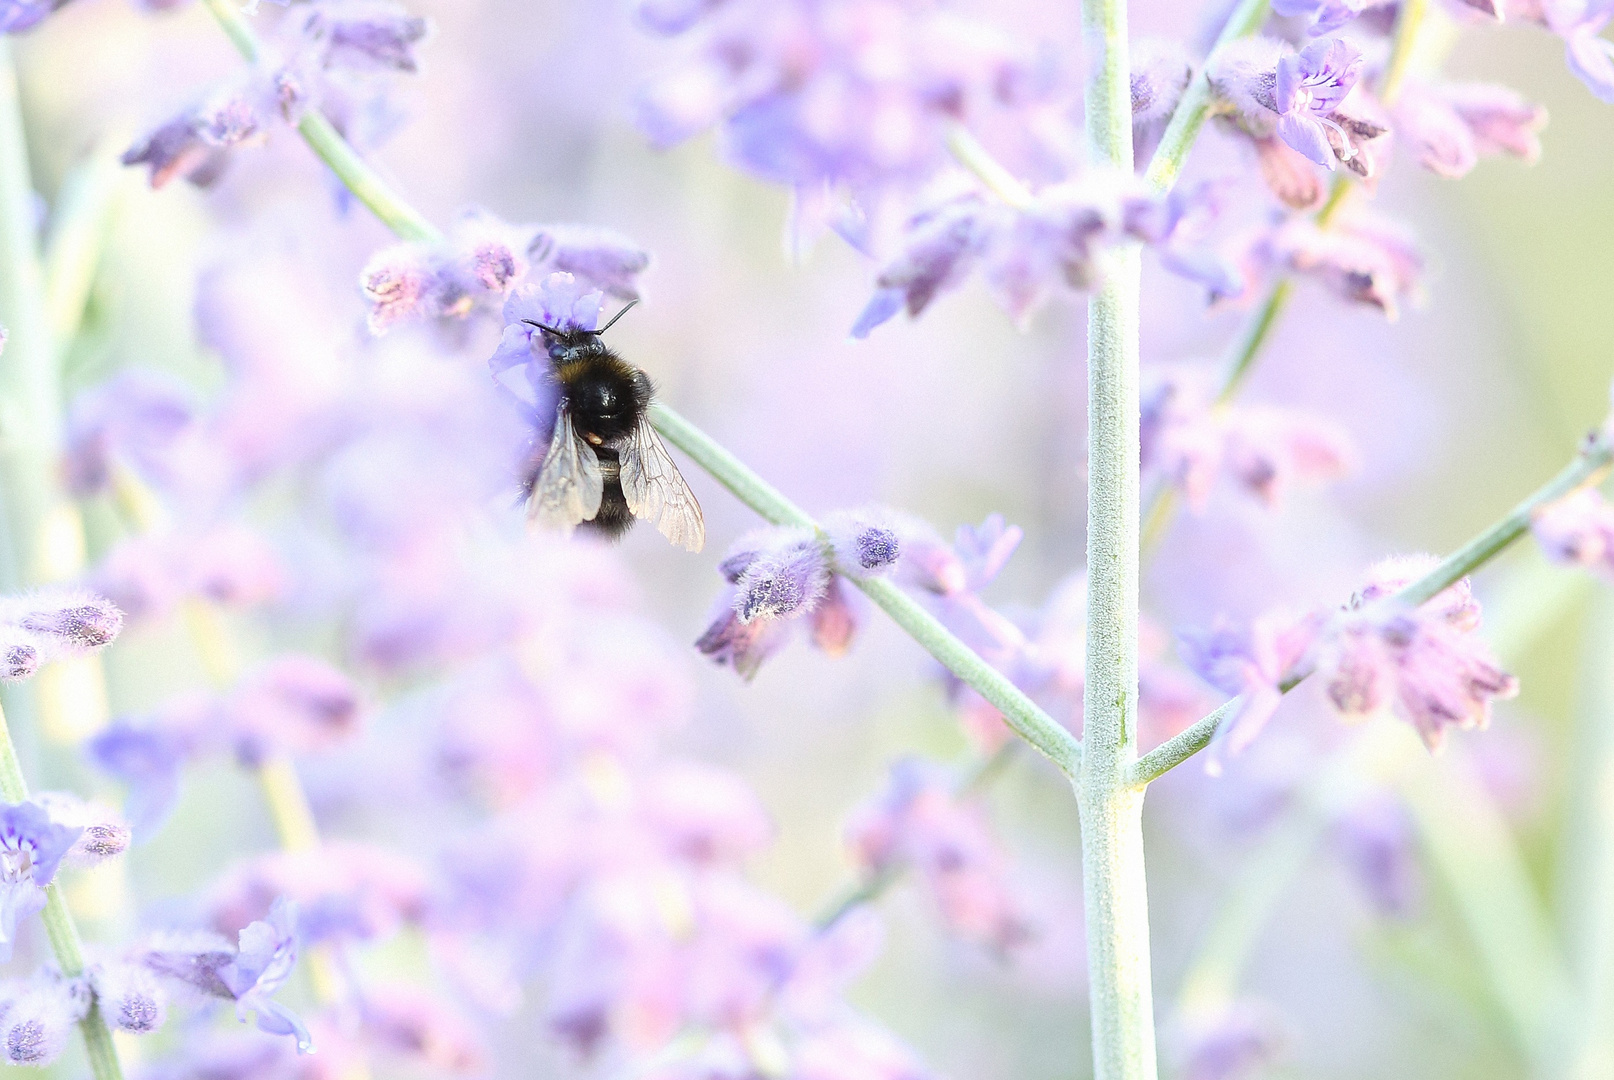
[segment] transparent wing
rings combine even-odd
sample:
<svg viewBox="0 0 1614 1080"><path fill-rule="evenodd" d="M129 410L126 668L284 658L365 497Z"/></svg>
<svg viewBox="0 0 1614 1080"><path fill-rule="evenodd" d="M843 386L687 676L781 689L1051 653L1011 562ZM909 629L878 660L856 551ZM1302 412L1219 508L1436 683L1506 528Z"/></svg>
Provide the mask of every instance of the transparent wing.
<svg viewBox="0 0 1614 1080"><path fill-rule="evenodd" d="M529 516L545 527L568 532L581 522L592 518L598 513L602 501L604 482L598 459L593 449L576 433L564 402L559 409L552 439L534 486L529 506Z"/></svg>
<svg viewBox="0 0 1614 1080"><path fill-rule="evenodd" d="M703 515L699 504L647 416L641 416L633 430L618 449L620 464L620 481L627 504L635 517L651 522L671 542L691 552L699 552L704 545L705 531Z"/></svg>

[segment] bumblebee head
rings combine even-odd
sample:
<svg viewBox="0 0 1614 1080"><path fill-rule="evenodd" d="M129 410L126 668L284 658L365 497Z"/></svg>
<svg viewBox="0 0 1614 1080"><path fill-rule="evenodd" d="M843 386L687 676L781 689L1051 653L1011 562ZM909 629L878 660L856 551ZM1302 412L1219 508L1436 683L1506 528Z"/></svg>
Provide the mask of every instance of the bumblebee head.
<svg viewBox="0 0 1614 1080"><path fill-rule="evenodd" d="M587 358L602 355L607 351L601 337L623 314L637 303L636 299L630 301L603 326L596 330L588 330L576 327L568 328L553 327L531 320L521 320L526 324L541 330L548 336L547 354L554 364L563 365Z"/></svg>

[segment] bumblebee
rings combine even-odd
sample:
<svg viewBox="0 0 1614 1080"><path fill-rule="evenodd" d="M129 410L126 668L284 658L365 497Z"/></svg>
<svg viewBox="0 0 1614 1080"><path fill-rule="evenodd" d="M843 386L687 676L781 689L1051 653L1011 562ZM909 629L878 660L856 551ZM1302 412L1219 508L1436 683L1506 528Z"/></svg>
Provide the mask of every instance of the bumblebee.
<svg viewBox="0 0 1614 1080"><path fill-rule="evenodd" d="M528 514L542 525L565 531L581 526L617 540L638 518L650 521L672 543L696 553L704 546L705 526L700 506L647 416L654 389L647 375L607 347L600 338L635 302L630 302L601 329L559 328L522 320L545 334L553 373L562 391L550 444L530 490Z"/></svg>

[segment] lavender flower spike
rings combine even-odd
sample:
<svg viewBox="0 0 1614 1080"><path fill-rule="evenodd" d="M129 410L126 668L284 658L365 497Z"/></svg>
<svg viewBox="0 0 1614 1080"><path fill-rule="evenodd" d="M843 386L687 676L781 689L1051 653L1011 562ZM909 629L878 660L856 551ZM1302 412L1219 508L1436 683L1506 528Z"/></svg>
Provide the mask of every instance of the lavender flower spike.
<svg viewBox="0 0 1614 1080"><path fill-rule="evenodd" d="M829 569L822 546L815 534L807 530L789 530L768 550L751 562L737 581L734 609L742 624L755 620L787 618L811 609L823 595L828 583Z"/></svg>
<svg viewBox="0 0 1614 1080"><path fill-rule="evenodd" d="M101 648L111 643L122 630L124 614L108 600L84 590L66 589L45 591L21 597L0 600L0 623L20 630L29 635L43 662L78 655Z"/></svg>
<svg viewBox="0 0 1614 1080"><path fill-rule="evenodd" d="M1328 133L1333 129L1347 148L1345 156L1350 157L1351 140L1329 116L1355 85L1362 65L1362 54L1340 39L1323 39L1313 43L1299 53L1280 57L1277 67L1275 93L1276 110L1280 115L1277 132L1290 146L1313 161L1332 170L1335 166L1335 152Z"/></svg>
<svg viewBox="0 0 1614 1080"><path fill-rule="evenodd" d="M32 802L0 805L0 962L10 958L19 919L43 909L45 901L44 887L50 884L62 859L78 840L84 830L55 823L44 807Z"/></svg>

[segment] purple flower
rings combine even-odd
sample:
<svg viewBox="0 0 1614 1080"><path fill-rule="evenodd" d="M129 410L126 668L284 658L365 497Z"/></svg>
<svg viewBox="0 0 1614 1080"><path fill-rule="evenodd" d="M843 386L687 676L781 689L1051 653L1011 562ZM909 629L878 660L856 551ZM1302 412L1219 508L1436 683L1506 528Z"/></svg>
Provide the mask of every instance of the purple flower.
<svg viewBox="0 0 1614 1080"><path fill-rule="evenodd" d="M1219 726L1205 768L1214 775L1220 772L1225 758L1245 750L1274 715L1286 687L1303 671L1319 632L1319 620L1312 616L1296 618L1282 615L1265 615L1246 627L1219 620L1207 631L1189 631L1179 634L1179 650L1185 663L1208 683L1227 694L1241 696L1241 706Z"/></svg>
<svg viewBox="0 0 1614 1080"><path fill-rule="evenodd" d="M478 1030L441 996L404 984L389 984L380 986L366 985L363 998L361 1022L368 1041L390 1056L423 1065L430 1069L457 1075L479 1076L487 1073L488 1050Z"/></svg>
<svg viewBox="0 0 1614 1080"><path fill-rule="evenodd" d="M105 647L115 639L123 628L123 613L111 602L87 590L52 588L27 595L0 600L0 622L19 629L30 635L44 661L82 655Z"/></svg>
<svg viewBox="0 0 1614 1080"><path fill-rule="evenodd" d="M278 899L264 920L253 922L240 932L237 946L232 947L226 939L214 934L167 935L157 938L140 954L139 961L156 974L177 980L209 996L235 1001L238 1018L244 1021L248 1012L256 1012L258 1028L268 1033L294 1036L300 1053L311 1053L314 1045L306 1028L298 1017L270 997L286 981L296 964L296 905Z"/></svg>
<svg viewBox="0 0 1614 1080"><path fill-rule="evenodd" d="M1435 87L1407 86L1397 107L1398 128L1417 152L1421 165L1442 176L1454 178L1467 174L1482 155L1506 153L1532 163L1540 156L1541 146L1537 133L1547 121L1545 109L1531 104L1507 87L1485 84L1446 84Z"/></svg>
<svg viewBox="0 0 1614 1080"><path fill-rule="evenodd" d="M23 802L18 804L0 803L0 960L9 959L16 939L18 920L39 911L45 904L44 887L50 884L61 861L79 840L84 829L55 823L45 808L34 802Z"/></svg>
<svg viewBox="0 0 1614 1080"><path fill-rule="evenodd" d="M585 225L553 224L540 226L528 244L527 253L536 274L540 270L571 274L589 286L624 300L640 298L637 279L649 266L650 255L630 239L612 230Z"/></svg>
<svg viewBox="0 0 1614 1080"><path fill-rule="evenodd" d="M964 801L954 794L954 783L941 772L912 758L893 764L887 789L859 811L847 828L848 844L865 875L883 875L899 867L911 867L923 876L949 928L966 939L981 942L1001 953L1008 953L1031 937L1031 928L1016 899L1004 884L1006 859L978 803Z"/></svg>
<svg viewBox="0 0 1614 1080"><path fill-rule="evenodd" d="M360 289L371 305L368 321L372 333L381 334L399 322L430 318L465 318L479 307L501 301L528 268L519 229L481 212L461 214L448 241L441 244L409 243L395 244L375 254L360 273Z"/></svg>
<svg viewBox="0 0 1614 1080"><path fill-rule="evenodd" d="M85 801L67 792L44 792L30 800L42 806L57 824L82 830L78 839L63 858L63 865L83 868L98 865L125 852L131 843L131 830L118 813L109 807Z"/></svg>
<svg viewBox="0 0 1614 1080"><path fill-rule="evenodd" d="M158 716L141 719L119 717L87 743L86 753L93 764L128 785L124 809L133 831L144 839L161 826L177 802L183 766L201 751L204 730L212 724L212 704L204 699L192 699L179 708L170 708Z"/></svg>
<svg viewBox="0 0 1614 1080"><path fill-rule="evenodd" d="M320 54L324 66L398 71L412 73L419 70L414 48L426 37L429 27L426 19L409 15L400 5L384 0L350 0L344 3L323 2L314 4L303 19L300 30L306 42Z"/></svg>
<svg viewBox="0 0 1614 1080"><path fill-rule="evenodd" d="M1334 148L1329 139L1329 130L1338 130L1338 124L1329 116L1355 85L1362 65L1361 53L1340 39L1324 39L1312 43L1299 53L1281 57L1277 65L1274 91L1275 111L1279 113L1278 134L1292 147L1313 161L1332 170L1336 159Z"/></svg>
<svg viewBox="0 0 1614 1080"><path fill-rule="evenodd" d="M771 529L762 545L756 551L735 583L734 609L743 625L758 619L773 620L788 618L809 611L825 593L830 573L822 542L811 530Z"/></svg>
<svg viewBox="0 0 1614 1080"><path fill-rule="evenodd" d="M952 200L917 215L909 221L902 252L883 269L876 279L876 293L854 323L851 334L860 339L905 307L911 318L921 314L939 292L959 285L973 269L1007 219L1005 210L972 193Z"/></svg>
<svg viewBox="0 0 1614 1080"><path fill-rule="evenodd" d="M64 6L70 0L0 0L0 33L17 33L32 28L53 12Z"/></svg>
<svg viewBox="0 0 1614 1080"><path fill-rule="evenodd" d="M1481 616L1465 579L1415 610L1395 600L1393 593L1433 564L1433 559L1393 559L1369 569L1369 581L1324 631L1317 649L1317 668L1333 706L1346 717L1367 716L1387 706L1414 727L1431 750L1438 749L1449 728L1481 728L1488 722L1491 701L1517 695L1518 679L1502 670L1476 632Z"/></svg>
<svg viewBox="0 0 1614 1080"><path fill-rule="evenodd" d="M218 93L199 106L188 109L146 135L125 152L121 160L125 166L147 165L151 188L160 188L180 176L199 187L207 187L219 178L228 160L227 151L234 147L259 143L267 139L267 125L274 110L265 88L255 83L249 83Z"/></svg>
<svg viewBox="0 0 1614 1080"><path fill-rule="evenodd" d="M1594 488L1582 488L1561 499L1540 508L1532 515L1531 530L1547 556L1556 562L1583 566L1614 582L1614 508Z"/></svg>
<svg viewBox="0 0 1614 1080"><path fill-rule="evenodd" d="M1392 320L1398 316L1402 302L1421 300L1424 260L1414 240L1403 229L1357 211L1323 229L1310 220L1297 217L1287 221L1268 242L1271 257L1295 272L1313 277L1345 300L1376 307Z"/></svg>
<svg viewBox="0 0 1614 1080"><path fill-rule="evenodd" d="M405 923L419 923L427 906L432 886L425 870L411 858L371 844L332 841L310 850L272 851L251 858L229 871L213 889L209 902L211 925L222 933L236 932L272 912L277 901L290 901L297 914L297 935L308 945L328 940L376 941L392 937Z"/></svg>
<svg viewBox="0 0 1614 1080"><path fill-rule="evenodd" d="M1272 6L1275 14L1286 17L1311 18L1306 32L1312 36L1330 34L1366 11L1390 5L1394 0L1275 0Z"/></svg>
<svg viewBox="0 0 1614 1080"><path fill-rule="evenodd" d="M500 384L515 393L524 403L533 406L535 419L544 425L552 424L559 391L550 370L543 333L532 322L563 329L594 329L599 326L603 291L571 273L558 272L547 275L540 284L525 283L512 290L503 307L504 331L489 364ZM547 432L540 432L539 447L547 446ZM524 376L521 382L512 384L512 376Z"/></svg>
<svg viewBox="0 0 1614 1080"><path fill-rule="evenodd" d="M222 707L221 718L230 726L239 759L255 765L275 751L298 754L322 751L355 737L362 722L363 704L359 690L350 677L326 662L313 656L290 654L279 657L243 681Z"/></svg>

